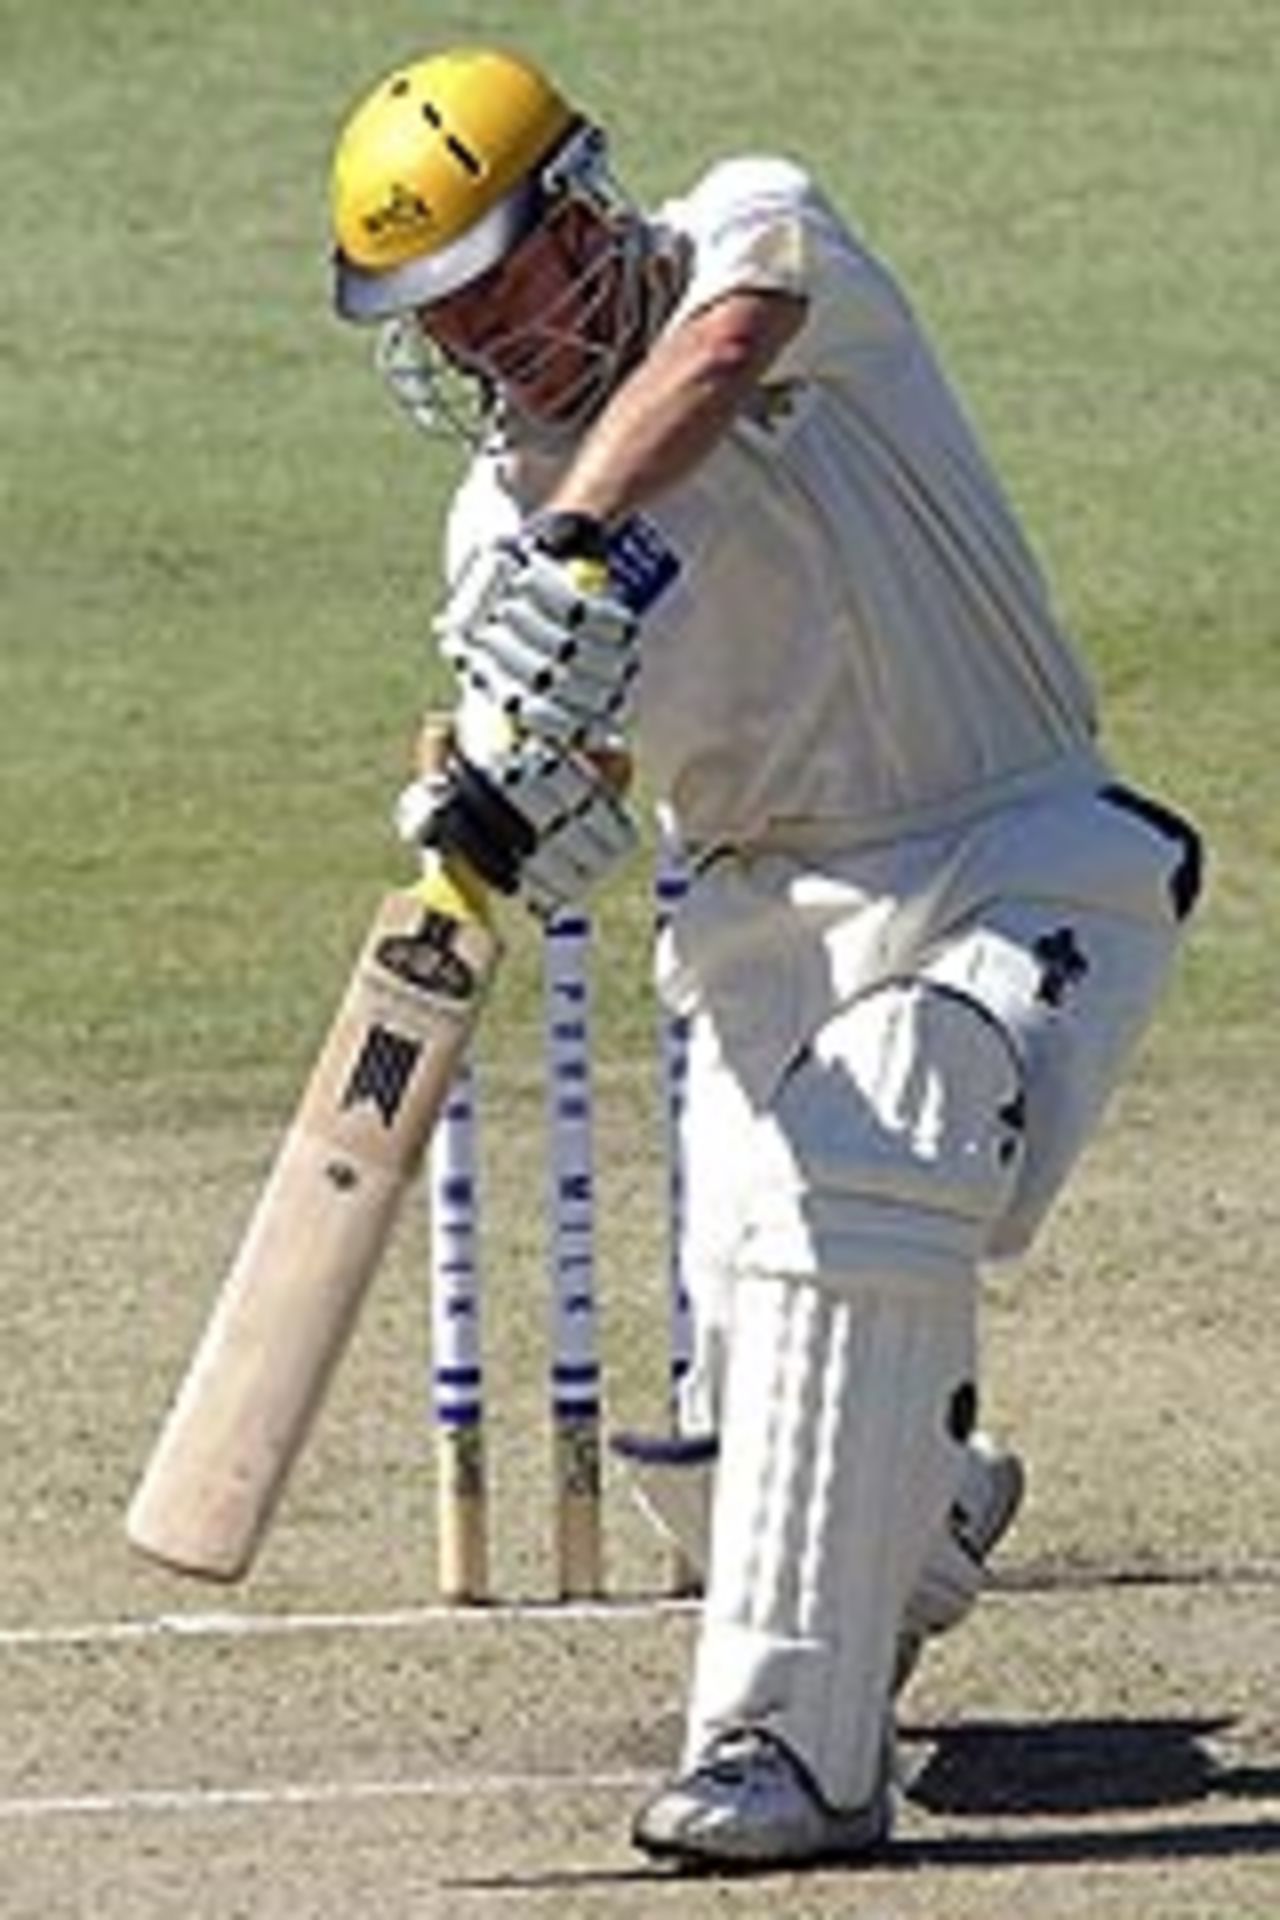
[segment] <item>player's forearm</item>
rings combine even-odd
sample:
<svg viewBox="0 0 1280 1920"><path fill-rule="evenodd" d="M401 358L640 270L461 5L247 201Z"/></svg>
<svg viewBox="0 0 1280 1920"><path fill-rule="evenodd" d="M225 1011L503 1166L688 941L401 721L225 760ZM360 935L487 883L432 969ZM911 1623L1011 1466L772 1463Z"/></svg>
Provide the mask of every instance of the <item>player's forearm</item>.
<svg viewBox="0 0 1280 1920"><path fill-rule="evenodd" d="M660 340L615 395L583 443L547 506L612 521L650 502L686 479L716 449L741 407L804 318L804 303L788 295L734 296L697 315Z"/></svg>

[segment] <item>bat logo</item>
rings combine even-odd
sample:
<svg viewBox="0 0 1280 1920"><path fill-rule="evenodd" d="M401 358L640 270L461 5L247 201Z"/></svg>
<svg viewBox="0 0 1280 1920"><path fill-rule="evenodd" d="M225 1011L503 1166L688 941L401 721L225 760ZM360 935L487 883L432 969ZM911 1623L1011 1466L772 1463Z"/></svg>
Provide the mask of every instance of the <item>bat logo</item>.
<svg viewBox="0 0 1280 1920"><path fill-rule="evenodd" d="M410 935L390 935L379 943L376 952L377 961L399 979L413 987L461 1002L472 998L476 989L475 972L453 948L458 924L447 915L426 911L417 930Z"/></svg>
<svg viewBox="0 0 1280 1920"><path fill-rule="evenodd" d="M339 1104L345 1111L369 1101L374 1105L384 1126L391 1129L421 1052L420 1043L375 1023L369 1029Z"/></svg>

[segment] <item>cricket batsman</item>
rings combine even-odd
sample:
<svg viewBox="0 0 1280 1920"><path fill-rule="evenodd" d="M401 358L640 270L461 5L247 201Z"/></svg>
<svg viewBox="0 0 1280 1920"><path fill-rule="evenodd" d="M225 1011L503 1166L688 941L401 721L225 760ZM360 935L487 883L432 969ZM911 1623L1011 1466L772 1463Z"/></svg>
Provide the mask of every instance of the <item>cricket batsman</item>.
<svg viewBox="0 0 1280 1920"><path fill-rule="evenodd" d="M982 1263L1024 1251L1097 1122L1160 992L1199 891L1199 839L1178 813L1123 782L1101 747L1090 685L998 480L903 288L797 163L768 155L724 159L656 212L640 211L613 180L604 133L531 63L509 51L464 47L407 62L371 89L341 130L333 170L334 296L341 317L376 328L381 368L420 424L455 429L471 450L450 514L438 639L459 686L452 757L400 797L399 827L543 914L598 887L633 850L637 830L602 760L625 737L690 865L694 879L657 956L661 992L690 1022L687 1257L698 1339L679 1443L632 1450L655 1506L706 1562L706 1588L678 1773L636 1816L638 1847L685 1867L755 1867L869 1857L888 1839L893 1816L893 1698L925 1635L954 1624L978 1596L985 1560L1019 1505L1020 1463L980 1429L976 1331ZM708 1538L690 1517L716 1458Z"/></svg>

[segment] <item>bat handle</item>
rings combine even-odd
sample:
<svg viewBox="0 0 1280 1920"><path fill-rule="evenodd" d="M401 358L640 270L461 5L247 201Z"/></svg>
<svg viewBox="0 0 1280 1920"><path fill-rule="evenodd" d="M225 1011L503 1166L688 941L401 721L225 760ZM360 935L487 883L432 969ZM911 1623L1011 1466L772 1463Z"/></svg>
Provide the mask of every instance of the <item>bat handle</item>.
<svg viewBox="0 0 1280 1920"><path fill-rule="evenodd" d="M456 856L447 856L433 849L424 852L421 874L415 889L424 906L458 920L491 926L493 917L489 887L470 865ZM416 744L415 757L418 772L425 776L444 771L457 734L452 716L432 712L423 719Z"/></svg>

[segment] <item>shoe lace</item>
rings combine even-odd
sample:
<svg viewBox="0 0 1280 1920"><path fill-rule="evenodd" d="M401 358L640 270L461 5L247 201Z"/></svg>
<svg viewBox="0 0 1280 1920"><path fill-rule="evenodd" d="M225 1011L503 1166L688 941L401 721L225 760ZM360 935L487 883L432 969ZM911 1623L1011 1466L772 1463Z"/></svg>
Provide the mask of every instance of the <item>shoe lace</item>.
<svg viewBox="0 0 1280 1920"><path fill-rule="evenodd" d="M758 1769L762 1761L776 1765L781 1757L777 1745L757 1728L733 1729L721 1735L698 1771L718 1785L738 1786L750 1773Z"/></svg>

